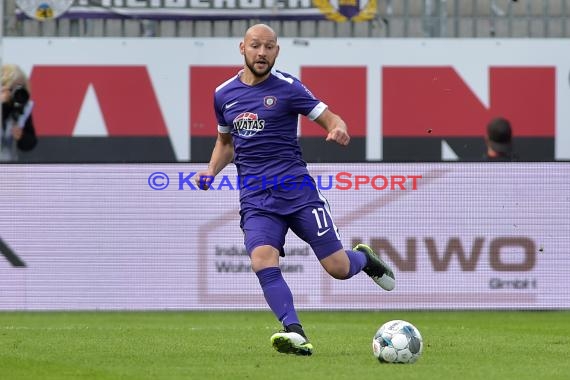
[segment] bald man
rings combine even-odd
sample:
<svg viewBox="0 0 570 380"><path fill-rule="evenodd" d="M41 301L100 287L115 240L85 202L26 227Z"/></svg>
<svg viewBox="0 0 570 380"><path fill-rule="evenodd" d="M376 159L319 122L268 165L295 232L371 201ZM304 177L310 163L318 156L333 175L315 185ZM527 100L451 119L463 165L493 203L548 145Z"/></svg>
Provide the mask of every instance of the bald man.
<svg viewBox="0 0 570 380"><path fill-rule="evenodd" d="M395 285L394 272L367 245L359 244L352 251L344 249L327 201L319 191L303 160L297 137L298 115L302 115L319 124L326 132L326 140L345 146L350 142L346 123L324 103L318 99L296 78L273 68L280 51L275 31L266 24L256 24L248 29L238 48L245 61L243 69L216 88L214 98L215 112L218 124L218 137L207 169L196 174L195 180L200 188L206 190L211 186L217 174L233 160L240 178L240 214L245 246L267 303L285 330L274 334L270 338L272 345L278 352L299 355L312 355L313 347L303 329L294 306L292 293L280 270L280 258L284 256L285 236L290 229L310 246L323 268L335 279L346 280L363 271L385 290L392 290ZM307 279L307 286L317 283Z"/></svg>

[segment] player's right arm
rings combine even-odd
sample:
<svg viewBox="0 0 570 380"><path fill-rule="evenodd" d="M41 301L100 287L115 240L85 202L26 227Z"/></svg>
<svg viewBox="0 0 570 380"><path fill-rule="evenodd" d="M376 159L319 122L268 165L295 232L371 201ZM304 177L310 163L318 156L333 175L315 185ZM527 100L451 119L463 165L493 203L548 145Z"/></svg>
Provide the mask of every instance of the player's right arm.
<svg viewBox="0 0 570 380"><path fill-rule="evenodd" d="M210 161L206 170L198 172L195 177L195 181L198 187L203 190L208 190L216 175L228 165L233 159L234 154L233 141L231 133L226 133L218 132L217 139L211 157Z"/></svg>

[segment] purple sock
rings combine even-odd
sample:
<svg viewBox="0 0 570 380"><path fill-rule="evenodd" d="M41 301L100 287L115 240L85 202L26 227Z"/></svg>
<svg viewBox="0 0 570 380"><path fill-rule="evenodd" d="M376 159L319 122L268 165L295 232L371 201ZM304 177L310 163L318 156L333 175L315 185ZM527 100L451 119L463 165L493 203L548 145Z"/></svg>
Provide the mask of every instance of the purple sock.
<svg viewBox="0 0 570 380"><path fill-rule="evenodd" d="M360 272L367 264L367 260L366 256L363 252L351 250L346 250L350 263L349 271L345 279L350 278Z"/></svg>
<svg viewBox="0 0 570 380"><path fill-rule="evenodd" d="M258 278L267 303L279 321L285 326L295 323L300 324L293 302L293 297L289 287L283 277L279 267L269 267L256 272Z"/></svg>

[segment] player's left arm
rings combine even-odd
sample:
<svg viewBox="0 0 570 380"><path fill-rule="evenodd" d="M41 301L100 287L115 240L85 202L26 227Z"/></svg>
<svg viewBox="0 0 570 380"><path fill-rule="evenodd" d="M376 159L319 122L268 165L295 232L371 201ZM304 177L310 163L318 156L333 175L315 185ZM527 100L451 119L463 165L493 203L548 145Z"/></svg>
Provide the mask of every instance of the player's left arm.
<svg viewBox="0 0 570 380"><path fill-rule="evenodd" d="M343 146L348 145L350 141L350 137L347 130L347 126L343 119L338 115L334 113L327 108L314 120L316 122L328 132L326 139L326 141L333 141Z"/></svg>

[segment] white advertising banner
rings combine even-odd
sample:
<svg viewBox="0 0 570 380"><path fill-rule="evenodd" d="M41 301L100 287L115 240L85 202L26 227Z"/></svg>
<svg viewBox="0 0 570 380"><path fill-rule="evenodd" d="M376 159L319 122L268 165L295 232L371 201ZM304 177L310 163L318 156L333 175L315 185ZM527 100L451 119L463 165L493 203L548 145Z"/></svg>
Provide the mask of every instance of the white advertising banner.
<svg viewBox="0 0 570 380"><path fill-rule="evenodd" d="M347 281L334 280L322 269L309 247L290 231L281 265L300 309L570 309L570 217L570 165L566 163L544 163L388 164L312 165L308 166L329 203L346 249L360 241L371 245L395 270L397 283L395 291L384 292L363 273ZM177 164L117 165L0 165L0 310L65 310L266 309L265 302L243 246L243 238L239 225L239 204L235 169L232 165L219 174L211 191L195 190L191 176L204 165Z"/></svg>
<svg viewBox="0 0 570 380"><path fill-rule="evenodd" d="M365 139L365 160L403 161L396 155L395 160L388 157L384 143L389 139L442 139L439 160L453 160L469 149L479 149L457 141L453 151L444 139L483 138L485 124L494 116L504 116L513 122L514 138L526 138L525 147L546 143L547 160L570 160L570 39L518 39L506 40L484 39L300 39L284 38L279 40L281 48L276 67L300 78L322 99L347 120L354 136ZM174 161L197 161L191 150L191 139L216 136L216 124L212 105L214 88L235 73L244 62L238 48L241 38L147 38L125 39L103 38L5 38L2 60L17 63L31 76L36 107L34 117L40 137L100 138L163 137L172 147ZM318 130L303 124L300 129L301 137L318 135Z"/></svg>

